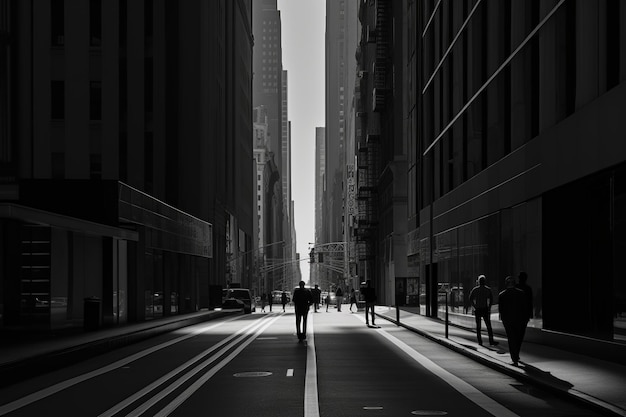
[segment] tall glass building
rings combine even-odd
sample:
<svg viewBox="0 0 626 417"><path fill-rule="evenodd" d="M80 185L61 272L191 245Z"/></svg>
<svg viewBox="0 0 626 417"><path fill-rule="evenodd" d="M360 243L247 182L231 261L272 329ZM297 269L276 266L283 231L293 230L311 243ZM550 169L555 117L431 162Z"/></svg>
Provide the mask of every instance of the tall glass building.
<svg viewBox="0 0 626 417"><path fill-rule="evenodd" d="M504 277L526 271L534 291L534 318L531 324L546 331L613 341L626 340L626 266L621 259L626 249L626 2L622 1L440 1L406 1L409 12L407 28L407 50L417 51L417 60L406 60L415 67L413 91L417 111L407 112L410 128L416 132L416 142L409 157L410 187L409 218L414 220L409 237L409 258L416 272L419 289L418 301L426 314L442 317L446 298L453 311L463 311L468 305L468 292L483 273L495 294L504 287Z"/></svg>

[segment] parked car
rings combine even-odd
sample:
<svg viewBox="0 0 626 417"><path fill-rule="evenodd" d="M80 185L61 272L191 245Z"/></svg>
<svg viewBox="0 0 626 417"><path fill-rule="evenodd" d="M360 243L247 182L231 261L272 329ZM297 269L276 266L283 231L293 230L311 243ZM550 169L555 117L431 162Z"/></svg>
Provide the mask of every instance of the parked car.
<svg viewBox="0 0 626 417"><path fill-rule="evenodd" d="M223 291L226 291L223 303L222 304L223 308L243 308L245 314L249 314L256 311L256 303L249 289L239 288L232 288ZM244 306L239 306L241 302Z"/></svg>

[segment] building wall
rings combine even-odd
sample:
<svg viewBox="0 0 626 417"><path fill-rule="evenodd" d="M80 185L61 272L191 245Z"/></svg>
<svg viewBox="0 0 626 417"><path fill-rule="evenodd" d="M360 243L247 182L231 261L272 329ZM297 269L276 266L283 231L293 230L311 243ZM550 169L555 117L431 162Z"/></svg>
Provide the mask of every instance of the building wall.
<svg viewBox="0 0 626 417"><path fill-rule="evenodd" d="M192 1L183 3L106 1L77 2L58 0L32 3L3 1L1 21L13 28L10 59L3 61L3 73L16 82L10 92L5 91L2 102L12 107L2 115L2 126L11 126L11 135L0 138L6 157L0 161L2 171L0 213L9 233L2 235L3 247L14 245L30 229L51 230L46 295L40 304L32 291L15 285L16 274L3 275L3 303L20 292L41 305L47 327L79 326L83 318L82 299L91 295L101 298L101 324L107 325L193 311L209 305L209 284L225 284L226 251L225 226L231 215L237 220L234 246L241 252L251 247L254 208L252 178L252 42L251 1L225 2ZM1 325L22 326L42 324L29 318L30 310L8 303L11 308ZM51 309L67 296L65 321ZM16 260L3 250L3 266L13 272ZM21 261L35 265L40 261L30 256ZM239 278L245 282L250 278L244 274ZM165 216L170 222L157 221Z"/></svg>
<svg viewBox="0 0 626 417"><path fill-rule="evenodd" d="M440 3L418 2L416 35L423 64L418 69L418 93L421 110L414 160L424 178L418 187L419 250L411 256L420 258L420 290L427 315L443 315L436 289L448 286L462 292L472 287L478 274L485 274L494 293L502 289L504 278L525 269L536 294L534 327L613 340L621 337L614 321L620 314L616 306L623 304L624 280L614 257L623 240L621 207L623 174L626 152L623 139L624 83L624 32L626 12L625 2L508 2ZM580 308L573 313L570 308L573 299ZM577 263L565 261L576 256Z"/></svg>

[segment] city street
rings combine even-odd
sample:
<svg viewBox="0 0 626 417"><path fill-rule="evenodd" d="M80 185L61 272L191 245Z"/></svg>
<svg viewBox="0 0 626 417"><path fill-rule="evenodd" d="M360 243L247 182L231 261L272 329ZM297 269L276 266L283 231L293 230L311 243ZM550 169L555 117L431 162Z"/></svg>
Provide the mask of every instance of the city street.
<svg viewBox="0 0 626 417"><path fill-rule="evenodd" d="M309 314L308 341L300 342L296 339L293 309L274 308L274 312L239 315L189 327L99 356L71 367L3 388L0 392L0 415L23 416L43 415L104 416L174 415L179 416L325 416L329 417L427 415L476 416L593 416L592 411L495 371L407 330L381 319L376 321L380 328L366 327L363 313L338 312L333 308Z"/></svg>

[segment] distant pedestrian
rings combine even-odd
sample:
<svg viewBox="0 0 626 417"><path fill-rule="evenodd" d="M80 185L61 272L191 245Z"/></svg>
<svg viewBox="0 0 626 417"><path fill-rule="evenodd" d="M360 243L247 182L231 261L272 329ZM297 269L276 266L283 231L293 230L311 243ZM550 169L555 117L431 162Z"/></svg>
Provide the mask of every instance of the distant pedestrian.
<svg viewBox="0 0 626 417"><path fill-rule="evenodd" d="M305 288L305 282L300 280L299 287L294 290L292 300L295 306L296 324L297 335L299 340L303 340L306 339L307 322L307 318L310 305L313 303L313 298L310 290Z"/></svg>
<svg viewBox="0 0 626 417"><path fill-rule="evenodd" d="M486 286L486 279L485 275L480 275L478 278L478 285L471 290L469 298L474 311L476 326L477 340L479 345L482 345L481 325L483 320L484 320L488 333L489 340L489 344L493 346L499 344L494 339L490 318L491 312L491 307L493 303L493 296L490 287Z"/></svg>
<svg viewBox="0 0 626 417"><path fill-rule="evenodd" d="M377 298L375 290L371 285L371 280L366 280L366 287L362 289L362 293L364 297L365 305L365 313L366 325L370 326L369 325L369 321L368 312L371 316L372 326L375 326L375 305Z"/></svg>
<svg viewBox="0 0 626 417"><path fill-rule="evenodd" d="M351 289L350 298L350 306L349 308L352 313L352 306L355 305L355 311L358 311L358 307L356 295L354 288Z"/></svg>
<svg viewBox="0 0 626 417"><path fill-rule="evenodd" d="M328 309L331 302L331 298L330 293L329 291L326 296L325 302L326 306L326 312L328 312Z"/></svg>
<svg viewBox="0 0 626 417"><path fill-rule="evenodd" d="M288 299L287 295L285 291L282 291L281 298L281 300L283 312L285 312L285 305L287 304L288 300Z"/></svg>
<svg viewBox="0 0 626 417"><path fill-rule="evenodd" d="M315 284L314 288L311 290L313 298L314 308L314 312L318 312L319 307L321 300L321 291L318 284Z"/></svg>
<svg viewBox="0 0 626 417"><path fill-rule="evenodd" d="M261 311L264 312L265 312L265 308L267 301L267 296L264 292L261 296Z"/></svg>
<svg viewBox="0 0 626 417"><path fill-rule="evenodd" d="M526 296L523 290L515 287L515 278L508 276L505 281L506 289L499 293L499 305L500 317L505 328L509 347L510 355L514 366L518 365L520 352L526 325L528 321L528 316L526 300Z"/></svg>
<svg viewBox="0 0 626 417"><path fill-rule="evenodd" d="M341 312L341 307L343 300L343 292L340 286L338 286L336 292L336 299L337 311L340 312Z"/></svg>

